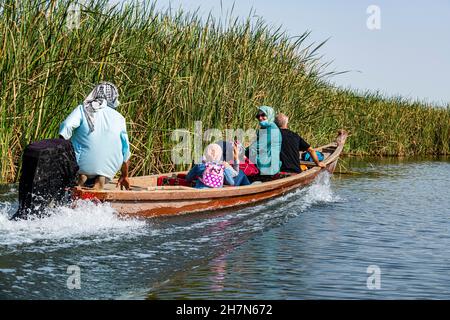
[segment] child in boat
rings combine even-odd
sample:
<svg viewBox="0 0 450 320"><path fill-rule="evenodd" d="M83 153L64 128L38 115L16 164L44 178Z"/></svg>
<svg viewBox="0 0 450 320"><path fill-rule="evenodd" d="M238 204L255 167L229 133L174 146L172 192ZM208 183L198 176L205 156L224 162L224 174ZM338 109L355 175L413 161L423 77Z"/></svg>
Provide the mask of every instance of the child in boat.
<svg viewBox="0 0 450 320"><path fill-rule="evenodd" d="M232 167L228 162L222 160L222 149L218 144L212 143L205 148L204 161L200 164L195 165L189 172L186 177L186 181L191 181L198 177L195 188L219 188L223 186L224 182L232 186L240 186L249 185L250 183L246 175L241 171L239 169L238 147L236 144L233 150L234 160L235 160Z"/></svg>

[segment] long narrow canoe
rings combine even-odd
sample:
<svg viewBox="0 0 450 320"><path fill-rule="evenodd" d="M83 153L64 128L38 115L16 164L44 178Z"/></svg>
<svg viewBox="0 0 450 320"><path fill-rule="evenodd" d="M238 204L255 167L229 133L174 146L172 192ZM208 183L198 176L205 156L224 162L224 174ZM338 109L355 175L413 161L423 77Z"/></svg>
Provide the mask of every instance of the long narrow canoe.
<svg viewBox="0 0 450 320"><path fill-rule="evenodd" d="M249 205L265 200L280 196L312 182L323 169L333 173L347 137L347 133L341 129L335 142L315 149L323 153L325 157L323 161L327 168L321 168L310 162L300 162L308 167L307 171L267 182L238 187L228 186L212 189L198 189L181 186L155 186L155 182L159 176L173 175L173 173L167 174L134 177L130 178L131 190L121 190L116 187L116 181L107 184L102 192L91 189L78 187L74 189L74 197L80 199L97 199L103 202L107 202L121 214L125 215L149 217L153 216L183 214L188 213L214 210ZM178 174L187 172L178 172Z"/></svg>

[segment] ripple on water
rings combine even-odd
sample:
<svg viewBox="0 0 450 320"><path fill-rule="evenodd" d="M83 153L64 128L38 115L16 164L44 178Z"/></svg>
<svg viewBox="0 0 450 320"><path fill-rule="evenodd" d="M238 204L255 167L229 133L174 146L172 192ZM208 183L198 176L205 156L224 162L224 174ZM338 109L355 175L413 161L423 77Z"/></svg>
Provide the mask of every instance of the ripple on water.
<svg viewBox="0 0 450 320"><path fill-rule="evenodd" d="M12 202L0 204L0 294L10 297L97 298L231 298L293 299L306 298L368 298L445 297L450 294L446 284L450 282L448 267L450 240L448 217L450 205L449 198L443 190L450 190L449 163L418 162L398 163L372 161L354 166L361 174L346 177L322 175L311 185L279 198L251 207L219 213L208 213L144 220L134 219L120 220L109 206L95 207L88 203L81 210L65 208L59 209L60 218L55 216L36 221L24 221L14 225L6 219L14 210ZM63 287L67 278L67 264L79 263L83 271L83 291L68 291ZM382 290L374 292L366 289L367 270L368 265L379 265L382 273Z"/></svg>

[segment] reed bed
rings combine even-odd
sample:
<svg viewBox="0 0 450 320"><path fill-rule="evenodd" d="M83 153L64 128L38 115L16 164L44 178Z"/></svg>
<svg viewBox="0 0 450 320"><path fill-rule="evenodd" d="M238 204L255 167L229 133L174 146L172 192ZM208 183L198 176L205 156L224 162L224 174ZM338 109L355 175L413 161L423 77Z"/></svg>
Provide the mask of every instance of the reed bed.
<svg viewBox="0 0 450 320"><path fill-rule="evenodd" d="M211 17L203 21L195 14L180 12L158 12L154 5L114 7L107 6L107 0L91 0L81 7L79 28L68 28L68 10L76 1L0 0L0 147L0 183L17 181L23 148L32 141L56 137L60 123L83 99L97 82L105 80L116 83L121 94L119 111L126 117L132 148L132 174L146 174L178 169L171 161L171 150L174 144L170 137L172 130L182 128L193 131L195 121L202 121L205 128L256 128L254 114L258 105L269 105L291 117L291 127L315 145L328 142L339 128L345 128L351 133L345 152L364 155L405 155L450 154L450 108L440 108L400 98L338 89L328 83L331 74L326 74L318 52L322 44L309 44L308 32L296 37L270 27L261 20L243 19L216 20Z"/></svg>

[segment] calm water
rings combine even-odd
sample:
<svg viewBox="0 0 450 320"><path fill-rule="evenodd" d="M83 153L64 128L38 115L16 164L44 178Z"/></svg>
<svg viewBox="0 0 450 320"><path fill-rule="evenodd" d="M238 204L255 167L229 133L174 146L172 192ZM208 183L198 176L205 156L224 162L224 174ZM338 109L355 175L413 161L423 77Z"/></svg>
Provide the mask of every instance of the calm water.
<svg viewBox="0 0 450 320"><path fill-rule="evenodd" d="M15 186L0 186L0 298L7 299L71 298L90 299L257 299L368 298L381 299L404 298L450 298L450 160L365 160L346 159L342 162L351 174L322 175L310 186L284 197L250 208L226 212L153 219L119 219L108 205L97 206L87 203L76 209L60 208L49 218L32 221L11 222L7 219L17 208L17 191ZM80 289L69 290L66 282L70 284L79 267ZM375 266L380 273L379 282L372 279L377 273L367 273L368 266ZM368 289L368 284L379 284L379 289Z"/></svg>

